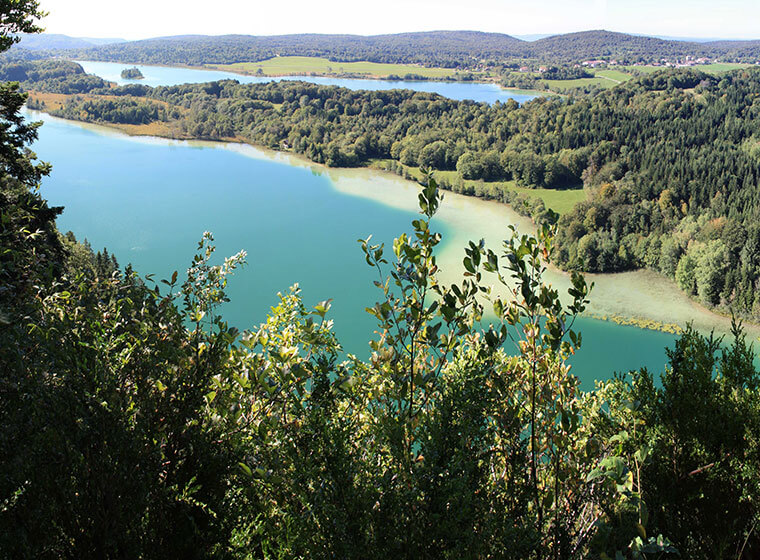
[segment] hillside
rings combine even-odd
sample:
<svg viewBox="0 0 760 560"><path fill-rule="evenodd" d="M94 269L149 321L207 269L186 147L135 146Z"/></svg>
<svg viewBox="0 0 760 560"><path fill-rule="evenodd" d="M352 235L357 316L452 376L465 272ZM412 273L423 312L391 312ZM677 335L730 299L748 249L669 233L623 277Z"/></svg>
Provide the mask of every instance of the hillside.
<svg viewBox="0 0 760 560"><path fill-rule="evenodd" d="M687 56L729 60L754 61L760 59L760 41L723 41L697 42L678 40L668 40L654 37L638 36L602 30L595 30L554 36L538 40L531 44L533 56L547 60L568 62L599 58L606 59L617 58L629 62L648 62L664 58L671 60Z"/></svg>
<svg viewBox="0 0 760 560"><path fill-rule="evenodd" d="M201 65L258 61L278 56L311 56L343 61L365 61L388 63L418 63L432 66L453 67L471 64L474 60L525 56L524 42L508 35L467 31L438 31L430 32L372 36L307 34L270 36L247 36L239 35L166 37L78 50L70 55L94 60Z"/></svg>
<svg viewBox="0 0 760 560"><path fill-rule="evenodd" d="M408 63L451 68L472 67L476 65L515 65L523 61L538 63L568 64L593 59L616 59L624 63L655 62L664 58L673 61L688 57L705 57L714 60L755 63L760 59L760 41L730 41L696 42L669 40L598 30L547 37L533 41L524 41L505 34L468 31L439 31L370 36L308 34L265 36L232 35L216 36L201 36L195 35L167 37L97 46L47 46L52 49L68 49L65 54L73 58L130 63L203 65L261 61L277 56L301 56L322 57L341 62L364 61L383 63Z"/></svg>
<svg viewBox="0 0 760 560"><path fill-rule="evenodd" d="M554 36L538 40L533 43L532 50L535 56L552 60L575 61L600 58L619 57L635 61L661 57L669 58L690 55L708 56L716 52L703 44L638 36L601 30L595 30Z"/></svg>
<svg viewBox="0 0 760 560"><path fill-rule="evenodd" d="M18 47L30 50L46 50L69 49L84 49L115 43L126 42L122 39L112 38L82 38L59 34L47 34L33 35L23 34Z"/></svg>

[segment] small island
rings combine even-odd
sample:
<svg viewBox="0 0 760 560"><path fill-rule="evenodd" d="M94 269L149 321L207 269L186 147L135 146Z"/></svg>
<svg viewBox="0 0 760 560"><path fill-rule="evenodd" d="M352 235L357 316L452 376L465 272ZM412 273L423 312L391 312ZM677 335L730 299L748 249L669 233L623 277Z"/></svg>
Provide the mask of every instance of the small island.
<svg viewBox="0 0 760 560"><path fill-rule="evenodd" d="M144 79L144 75L136 66L131 68L125 68L121 73L121 77L124 79L137 80Z"/></svg>

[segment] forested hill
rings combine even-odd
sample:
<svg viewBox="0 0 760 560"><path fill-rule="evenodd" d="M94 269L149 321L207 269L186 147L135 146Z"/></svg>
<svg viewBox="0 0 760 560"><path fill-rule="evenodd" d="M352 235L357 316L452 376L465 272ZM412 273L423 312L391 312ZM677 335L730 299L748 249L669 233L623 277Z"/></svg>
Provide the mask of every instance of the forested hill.
<svg viewBox="0 0 760 560"><path fill-rule="evenodd" d="M312 34L265 36L228 35L224 36L186 36L159 38L82 50L71 54L84 59L169 64L219 64L258 61L278 56L314 56L347 62L354 61L368 61L386 63L417 63L431 66L456 67L469 65L475 60L522 56L526 43L505 34L466 31L436 31L373 36Z"/></svg>
<svg viewBox="0 0 760 560"><path fill-rule="evenodd" d="M554 63L571 63L600 58L630 63L659 61L663 58L673 60L689 56L733 61L754 62L760 60L760 41L725 41L706 43L667 40L601 31L589 31L549 37L533 42L523 41L505 34L468 31L434 31L372 36L304 34L299 35L261 36L232 35L220 36L181 36L160 38L64 51L67 56L78 59L155 64L221 64L259 61L278 56L315 56L343 62L362 61L389 63L412 63L443 67L468 67L482 63L503 64L526 60Z"/></svg>
<svg viewBox="0 0 760 560"><path fill-rule="evenodd" d="M90 48L107 44L126 42L122 39L112 38L88 38L72 37L67 35L46 33L44 34L21 34L20 37L19 47L28 50L34 50L75 49L81 49Z"/></svg>
<svg viewBox="0 0 760 560"><path fill-rule="evenodd" d="M592 59L617 59L628 62L652 62L663 58L671 60L687 56L750 62L760 61L760 41L725 41L705 43L662 39L653 37L638 36L601 30L596 30L552 36L531 43L528 51L536 58L554 62L577 62Z"/></svg>

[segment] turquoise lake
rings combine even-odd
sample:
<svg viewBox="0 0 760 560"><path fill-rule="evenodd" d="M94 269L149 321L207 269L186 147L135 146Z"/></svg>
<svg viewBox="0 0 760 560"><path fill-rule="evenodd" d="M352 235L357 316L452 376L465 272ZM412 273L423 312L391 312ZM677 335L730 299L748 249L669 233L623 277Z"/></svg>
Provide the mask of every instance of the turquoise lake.
<svg viewBox="0 0 760 560"><path fill-rule="evenodd" d="M153 272L157 280L186 269L204 230L214 232L219 260L243 249L248 252L248 265L233 276L228 289L232 301L224 307L225 319L244 329L263 322L269 309L277 301L276 294L299 282L305 303L310 306L329 298L335 299L331 313L337 333L346 350L366 357L369 352L367 344L374 330L374 321L363 309L377 301L378 293L372 282L377 276L365 263L356 239L370 236L389 245L398 234L411 229L412 212L337 188L330 172L322 168L293 165L276 157L254 157L233 146L129 137L97 127L85 126L33 113L32 118L45 121L34 149L40 158L53 164L52 175L43 181L43 194L52 205L66 206L58 222L61 231L72 230L79 239L88 239L96 250L105 247L116 256L122 266L131 262L141 275ZM582 379L585 388L592 388L594 379L609 378L613 372L646 367L662 372L666 348L675 338L671 335L581 317L576 325L583 334L584 346L572 360L574 373ZM478 237L478 231L457 231L444 217L433 224L446 238ZM360 188L374 184L369 174Z"/></svg>
<svg viewBox="0 0 760 560"><path fill-rule="evenodd" d="M135 66L130 64L103 62L77 61L84 68L85 72L119 84L139 83L149 86L168 86L189 83L199 83L230 79L236 80L242 83L261 83L284 80L298 80L328 86L339 86L354 90L372 90L407 89L426 92L436 93L452 99L461 100L467 99L482 102L493 103L497 101L505 102L510 99L515 99L520 104L537 97L517 90L504 89L496 84L456 82L416 81L397 81L362 79L352 79L300 76L289 76L272 78L251 76L221 71L141 65L136 65L146 78L139 80L128 80L121 78L120 72L125 68Z"/></svg>

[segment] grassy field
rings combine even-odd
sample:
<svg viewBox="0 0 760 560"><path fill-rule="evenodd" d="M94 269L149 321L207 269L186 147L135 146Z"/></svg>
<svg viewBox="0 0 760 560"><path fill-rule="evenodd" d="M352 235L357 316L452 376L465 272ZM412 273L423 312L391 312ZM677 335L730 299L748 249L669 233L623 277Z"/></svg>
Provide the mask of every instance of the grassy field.
<svg viewBox="0 0 760 560"><path fill-rule="evenodd" d="M373 63L369 62L334 62L324 58L293 56L287 57L277 57L256 63L241 63L218 65L208 65L209 68L246 74L255 75L261 68L261 74L268 76L321 74L340 74L344 73L359 74L369 77L386 77L390 75L396 75L402 77L407 74L414 74L429 78L441 78L454 75L456 70L443 68L430 68L414 65Z"/></svg>
<svg viewBox="0 0 760 560"><path fill-rule="evenodd" d="M753 66L749 64L727 63L715 63L713 64L706 65L695 67L699 70L712 74L717 74L737 69L750 67Z"/></svg>
<svg viewBox="0 0 760 560"><path fill-rule="evenodd" d="M595 85L605 89L613 87L632 78L632 75L618 69L606 69L593 71L594 77L590 78L583 78L567 80L541 80L550 90L555 91L584 87ZM540 79L542 74L536 73L531 74Z"/></svg>
<svg viewBox="0 0 760 560"><path fill-rule="evenodd" d="M573 189L551 189L518 187L513 181L500 182L498 183L505 185L512 191L531 197L539 198L544 201L545 205L560 214L568 213L577 203L586 199L586 194L585 190L581 188ZM458 175L456 171L434 171L434 177L441 179L446 179L450 184L458 179ZM369 166L380 169L386 169L386 165L389 160L373 160ZM416 179L422 179L422 175L417 168L404 166L407 172ZM473 184L477 181L464 180L465 184Z"/></svg>
<svg viewBox="0 0 760 560"><path fill-rule="evenodd" d="M507 184L511 190L524 195L537 197L543 200L545 205L560 214L564 214L568 212L578 203L586 199L586 193L583 188L571 189L545 189L539 188L533 189L517 186L512 182L508 182Z"/></svg>
<svg viewBox="0 0 760 560"><path fill-rule="evenodd" d="M714 63L710 64L693 66L694 69L711 74L717 74L737 69L751 67L751 64L729 63ZM644 73L650 73L667 68L660 66L626 66L625 69L629 71L636 71Z"/></svg>
<svg viewBox="0 0 760 560"><path fill-rule="evenodd" d="M595 72L595 76L604 78L615 83L621 83L626 81L632 78L632 75L616 69L607 69L605 70L600 70Z"/></svg>
<svg viewBox="0 0 760 560"><path fill-rule="evenodd" d="M570 80L543 80L551 90L558 90L570 88L583 87L595 84L603 88L610 88L633 78L633 72L646 73L651 73L660 70L666 69L666 67L658 66L623 66L610 69L602 69L593 71L595 77ZM693 67L697 70L715 75L737 69L750 67L750 64L727 63L712 63L714 64L700 65Z"/></svg>
<svg viewBox="0 0 760 560"><path fill-rule="evenodd" d="M499 183L506 185L509 190L528 196L539 198L544 201L545 205L560 214L568 213L577 203L586 199L586 193L582 188L574 189L552 189L519 187L512 181L500 182ZM433 176L444 178L451 184L458 179L458 173L455 171L435 171ZM406 168L412 173L419 176L419 170L412 168ZM474 184L476 181L465 180L464 184Z"/></svg>
<svg viewBox="0 0 760 560"><path fill-rule="evenodd" d="M597 85L603 88L610 88L618 85L617 82L603 77L596 77L592 78L582 78L570 80L543 80L551 90L559 90L571 88L585 87L592 85Z"/></svg>
<svg viewBox="0 0 760 560"><path fill-rule="evenodd" d="M625 71L645 73L646 74L652 73L659 70L663 70L665 67L645 66L623 66Z"/></svg>

